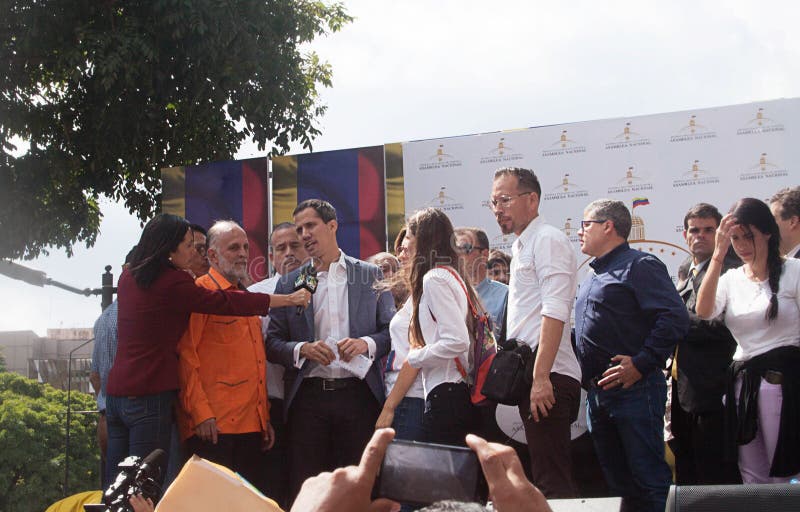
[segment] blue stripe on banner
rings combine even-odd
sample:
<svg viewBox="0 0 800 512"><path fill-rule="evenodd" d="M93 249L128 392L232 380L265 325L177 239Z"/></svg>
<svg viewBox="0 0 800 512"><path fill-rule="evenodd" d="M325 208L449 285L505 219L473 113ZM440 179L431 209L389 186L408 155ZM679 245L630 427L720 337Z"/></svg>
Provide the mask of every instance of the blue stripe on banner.
<svg viewBox="0 0 800 512"><path fill-rule="evenodd" d="M339 246L346 254L358 258L360 254L358 203L359 195L358 148L301 155L297 156L298 169L297 173L298 203L308 199L322 199L328 201L336 208L338 221L337 239Z"/></svg>
<svg viewBox="0 0 800 512"><path fill-rule="evenodd" d="M209 228L216 220L233 220L242 225L242 165L240 161L226 161L188 167L186 169L186 218L191 222Z"/></svg>

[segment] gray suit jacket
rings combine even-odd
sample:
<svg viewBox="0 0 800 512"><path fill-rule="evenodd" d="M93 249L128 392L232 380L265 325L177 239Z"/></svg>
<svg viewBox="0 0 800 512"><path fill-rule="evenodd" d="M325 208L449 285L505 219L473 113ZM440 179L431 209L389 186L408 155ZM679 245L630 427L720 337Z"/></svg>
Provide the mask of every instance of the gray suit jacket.
<svg viewBox="0 0 800 512"><path fill-rule="evenodd" d="M350 337L370 336L375 342L376 347L375 358L365 380L378 401L381 405L385 398L383 379L381 375L380 360L390 351L389 323L395 312L394 302L391 293L387 291L378 293L373 286L380 273L378 266L344 255L347 272ZM285 390L284 406L287 413L302 381L316 363L307 360L299 371L294 365L294 349L298 342L317 340L314 328L313 310L314 300L312 295L312 303L301 315L297 315L295 306L270 309L270 319L266 341L267 358L270 362L281 364L287 369L284 376ZM281 278L276 287L275 294L286 294L294 291L294 280L308 264Z"/></svg>

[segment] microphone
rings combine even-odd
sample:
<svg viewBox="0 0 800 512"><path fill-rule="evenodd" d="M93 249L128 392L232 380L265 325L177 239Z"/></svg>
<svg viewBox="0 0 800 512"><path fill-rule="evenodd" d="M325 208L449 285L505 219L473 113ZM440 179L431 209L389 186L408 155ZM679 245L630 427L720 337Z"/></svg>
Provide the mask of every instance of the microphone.
<svg viewBox="0 0 800 512"><path fill-rule="evenodd" d="M155 480L161 480L163 475L167 456L164 450L158 448L153 451L143 459L137 475L137 479L144 479L151 478Z"/></svg>
<svg viewBox="0 0 800 512"><path fill-rule="evenodd" d="M306 267L304 267L298 275L294 282L294 292L304 288L312 294L315 293L318 284L316 267L314 267L313 262ZM302 314L305 308L304 306L297 306L296 313L298 316Z"/></svg>

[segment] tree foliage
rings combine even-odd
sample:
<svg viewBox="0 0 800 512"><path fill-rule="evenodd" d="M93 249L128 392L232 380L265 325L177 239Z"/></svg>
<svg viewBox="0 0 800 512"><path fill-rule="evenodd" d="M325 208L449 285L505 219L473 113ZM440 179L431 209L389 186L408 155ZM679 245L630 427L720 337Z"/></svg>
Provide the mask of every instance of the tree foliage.
<svg viewBox="0 0 800 512"><path fill-rule="evenodd" d="M41 511L63 497L63 488L65 467L65 437L67 393L10 372L0 372L0 510L8 512ZM72 414L71 418L69 463L70 469L70 493L99 488L99 452L95 442L96 418L92 415ZM72 392L72 411L96 409L93 397L82 392Z"/></svg>
<svg viewBox="0 0 800 512"><path fill-rule="evenodd" d="M263 152L269 145L272 153L285 152L295 140L308 150L319 131L316 122L326 109L319 101L319 87L331 86L331 69L314 52L303 52L303 43L337 30L351 20L342 5L309 0L103 0L0 0L2 7L0 59L0 132L3 146L0 161L0 257L34 257L53 246L70 250L79 240L91 246L96 239L101 215L97 202L101 194L121 201L144 222L155 214L160 198L160 168L231 158L243 141L252 138ZM31 143L25 155L12 156L19 139Z"/></svg>

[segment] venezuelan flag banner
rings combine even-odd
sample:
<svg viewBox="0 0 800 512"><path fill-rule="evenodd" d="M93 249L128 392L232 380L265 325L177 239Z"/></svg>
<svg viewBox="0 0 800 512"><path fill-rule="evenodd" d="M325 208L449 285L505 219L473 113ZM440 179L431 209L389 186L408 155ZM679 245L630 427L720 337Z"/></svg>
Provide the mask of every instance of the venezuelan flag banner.
<svg viewBox="0 0 800 512"><path fill-rule="evenodd" d="M234 220L244 228L248 235L250 247L249 274L256 282L268 276L268 236L270 232L269 205L268 158L257 158L245 160L217 162L194 166L166 168L162 170L163 195L162 208L164 212L183 216L192 223L198 224L208 229L216 220Z"/></svg>
<svg viewBox="0 0 800 512"><path fill-rule="evenodd" d="M339 245L346 254L363 259L386 249L386 196L384 154L383 146L369 147L277 157L272 158L273 182L273 225L293 220L292 213L297 204L307 199L322 199L331 203L337 210L338 226L337 238Z"/></svg>

